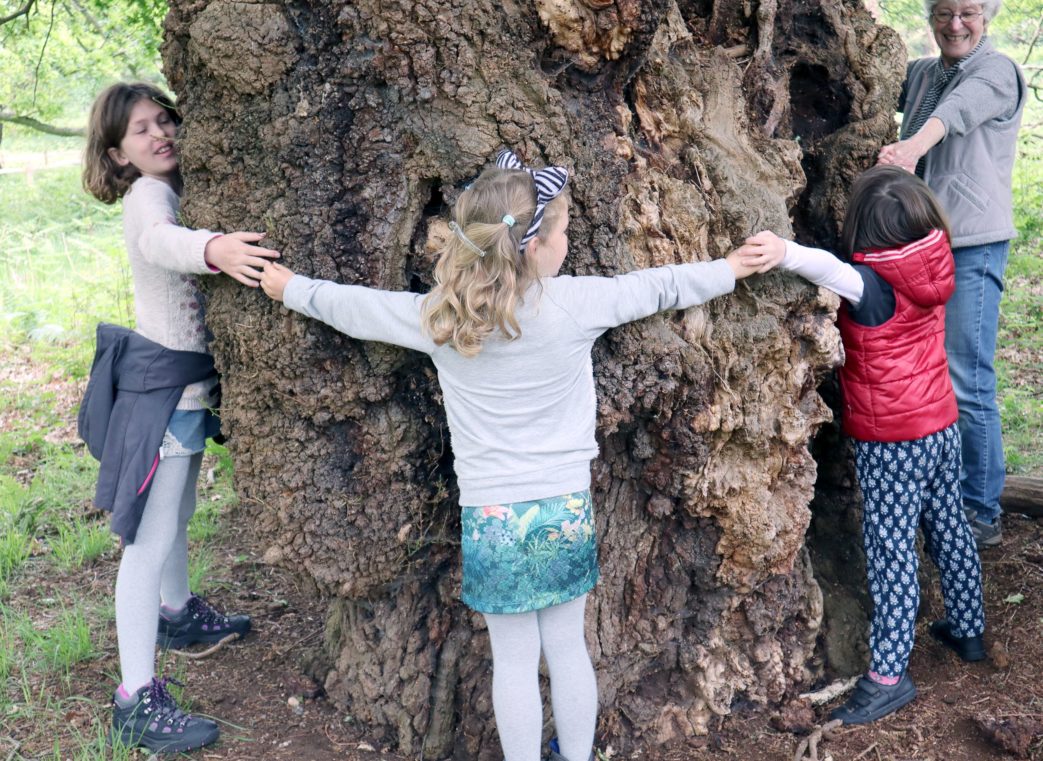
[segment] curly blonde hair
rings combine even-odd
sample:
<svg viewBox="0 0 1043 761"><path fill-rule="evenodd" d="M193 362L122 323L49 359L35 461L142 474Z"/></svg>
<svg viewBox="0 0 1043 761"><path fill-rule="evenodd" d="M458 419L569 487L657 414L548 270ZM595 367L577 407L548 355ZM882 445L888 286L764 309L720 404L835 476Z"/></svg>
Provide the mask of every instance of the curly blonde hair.
<svg viewBox="0 0 1043 761"><path fill-rule="evenodd" d="M87 134L87 143L84 152L82 181L84 189L103 203L110 204L123 197L141 173L132 165L121 166L109 155L109 148L119 148L126 133L131 113L135 105L141 100L151 100L166 110L175 125L180 125L181 119L171 99L157 87L148 83L118 83L107 88L96 97L90 112Z"/></svg>
<svg viewBox="0 0 1043 761"><path fill-rule="evenodd" d="M485 339L497 330L510 341L522 334L515 313L523 295L538 277L534 262L519 252L519 244L531 221L536 208L536 197L532 176L525 171L495 168L487 170L460 196L453 209L453 219L465 236L486 255L480 255L455 234L450 236L433 271L436 285L423 302L422 326L437 345L448 344L464 357L472 357L480 352ZM557 226L568 208L565 196L558 196L546 206L538 237L541 241ZM516 223L510 226L503 221L505 214L513 217Z"/></svg>

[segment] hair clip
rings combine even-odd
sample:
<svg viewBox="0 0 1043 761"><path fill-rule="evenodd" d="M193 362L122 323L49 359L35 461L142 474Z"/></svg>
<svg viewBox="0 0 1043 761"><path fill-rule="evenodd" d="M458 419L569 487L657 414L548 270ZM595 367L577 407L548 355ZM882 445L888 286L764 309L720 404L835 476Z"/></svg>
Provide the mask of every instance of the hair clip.
<svg viewBox="0 0 1043 761"><path fill-rule="evenodd" d="M469 239L458 224L454 221L450 221L448 225L449 229L453 231L460 241L462 242L477 255L484 258L486 252Z"/></svg>
<svg viewBox="0 0 1043 761"><path fill-rule="evenodd" d="M515 218L509 214L505 214L502 219L502 222L510 228L514 226L516 222Z"/></svg>

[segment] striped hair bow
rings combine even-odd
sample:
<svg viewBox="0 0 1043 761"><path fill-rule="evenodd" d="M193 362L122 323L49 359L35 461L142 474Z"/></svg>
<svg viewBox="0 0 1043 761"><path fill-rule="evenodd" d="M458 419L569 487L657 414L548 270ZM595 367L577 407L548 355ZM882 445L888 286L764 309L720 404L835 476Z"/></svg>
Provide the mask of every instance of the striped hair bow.
<svg viewBox="0 0 1043 761"><path fill-rule="evenodd" d="M520 250L524 254L525 247L538 233L543 217L546 205L562 192L568 180L568 170L558 166L551 166L536 170L524 166L516 154L508 149L503 149L498 153L495 164L500 168L513 169L526 171L532 176L536 193L536 205L532 220L519 245Z"/></svg>

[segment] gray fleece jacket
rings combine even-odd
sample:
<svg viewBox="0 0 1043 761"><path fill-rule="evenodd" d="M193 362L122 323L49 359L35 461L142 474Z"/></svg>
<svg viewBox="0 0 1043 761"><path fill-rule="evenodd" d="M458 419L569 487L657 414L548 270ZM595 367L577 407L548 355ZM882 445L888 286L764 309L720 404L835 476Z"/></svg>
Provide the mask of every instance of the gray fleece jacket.
<svg viewBox="0 0 1043 761"><path fill-rule="evenodd" d="M946 136L926 154L924 179L938 197L949 218L953 249L1013 239L1017 235L1012 212L1012 171L1017 145L1017 135L1027 95L1026 82L1016 62L995 50L986 39L979 51L962 63L959 70L945 89L933 113L945 126ZM912 115L934 82L938 57L910 61L897 110ZM906 121L901 138L908 138Z"/></svg>
<svg viewBox="0 0 1043 761"><path fill-rule="evenodd" d="M542 294L535 284L517 311L522 336L511 342L496 334L486 340L478 356L465 358L446 345L438 346L420 329L422 294L376 290L293 276L284 291L285 306L324 322L351 337L399 345L429 354L436 368L444 400L460 490L460 505L473 506L533 500L588 489L590 482L590 462L598 453L595 437L596 403L591 353L595 340L608 329L664 310L687 308L731 291L736 281L726 260L640 270L615 277L558 277L542 279Z"/></svg>

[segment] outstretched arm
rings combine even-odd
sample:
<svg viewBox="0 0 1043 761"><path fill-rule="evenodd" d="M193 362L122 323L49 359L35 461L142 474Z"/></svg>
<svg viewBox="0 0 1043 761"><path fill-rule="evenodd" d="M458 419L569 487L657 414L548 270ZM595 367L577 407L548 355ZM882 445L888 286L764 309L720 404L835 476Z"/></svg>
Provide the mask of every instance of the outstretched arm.
<svg viewBox="0 0 1043 761"><path fill-rule="evenodd" d="M280 257L280 252L250 244L260 242L264 237L264 233L242 232L235 232L213 238L207 242L204 252L204 258L208 266L221 271L243 284L255 288L259 286L265 262Z"/></svg>
<svg viewBox="0 0 1043 761"><path fill-rule="evenodd" d="M611 328L666 310L688 308L733 291L737 273L741 276L753 271L732 258L643 269L612 277L562 277L551 280L546 292L552 299L559 290L568 294L558 303L585 333L595 338Z"/></svg>
<svg viewBox="0 0 1043 761"><path fill-rule="evenodd" d="M829 252L819 249L804 247L792 241L786 241L769 231L763 231L745 240L745 244L735 251L748 266L761 267L760 272L775 266L793 272L818 285L833 291L856 307L860 304L865 283L854 267L839 260Z"/></svg>
<svg viewBox="0 0 1043 761"><path fill-rule="evenodd" d="M919 159L923 156L946 136L946 127L940 119L932 116L917 133L904 140L883 146L878 153L878 164L895 165L914 174Z"/></svg>
<svg viewBox="0 0 1043 761"><path fill-rule="evenodd" d="M323 322L352 338L388 343L428 353L436 349L433 341L421 331L420 320L422 296L416 293L380 290L356 285L344 285L297 275L287 268L269 261L264 267L260 283L264 292L274 300L283 302L287 308Z"/></svg>
<svg viewBox="0 0 1043 761"><path fill-rule="evenodd" d="M169 186L160 182L137 183L124 199L124 214L137 221L140 232L137 239L138 249L143 258L156 266L182 273L205 274L220 271L248 286L257 287L265 260L279 257L279 252L253 245L265 236L260 233L237 232L226 235L206 230L196 230L182 226L177 217L177 196Z"/></svg>

